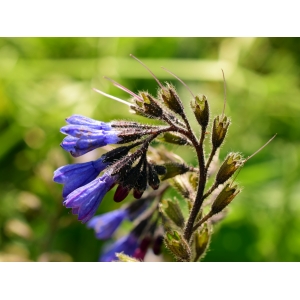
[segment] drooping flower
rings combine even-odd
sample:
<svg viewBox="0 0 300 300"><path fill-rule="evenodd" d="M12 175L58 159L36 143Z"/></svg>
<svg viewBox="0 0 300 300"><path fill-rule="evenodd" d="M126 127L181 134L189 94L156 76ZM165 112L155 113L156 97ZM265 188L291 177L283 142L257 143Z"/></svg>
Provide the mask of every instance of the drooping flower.
<svg viewBox="0 0 300 300"><path fill-rule="evenodd" d="M95 230L96 236L99 239L109 239L118 228L124 219L128 218L128 211L125 209L119 209L97 216L93 217L87 224L88 229L89 228L93 228Z"/></svg>
<svg viewBox="0 0 300 300"><path fill-rule="evenodd" d="M137 236L133 233L131 232L129 235L125 236L118 240L113 244L103 253L99 259L100 262L110 262L116 260L117 260L116 253L120 253L122 252L128 256L132 256L138 247L138 240Z"/></svg>
<svg viewBox="0 0 300 300"><path fill-rule="evenodd" d="M69 194L78 188L87 184L94 180L100 173L102 171L107 167L108 163L103 162L104 155L97 160L84 163L80 163L63 166L57 169L54 173L53 180L58 183L64 184L63 193L64 198Z"/></svg>
<svg viewBox="0 0 300 300"><path fill-rule="evenodd" d="M61 128L61 132L67 135L61 144L62 148L67 151L71 153L72 156L77 157L82 155L97 148L111 144L115 144L121 141L123 138L118 137L119 131L115 130L110 124L94 120L83 116L77 115L73 115L65 120L70 124Z"/></svg>
<svg viewBox="0 0 300 300"><path fill-rule="evenodd" d="M84 223L91 219L95 213L99 206L102 200L105 195L116 181L118 176L111 176L106 173L98 178L83 186L78 188L68 195L65 199L63 203L67 208L72 208L72 214L78 214L78 219Z"/></svg>
<svg viewBox="0 0 300 300"><path fill-rule="evenodd" d="M145 257L147 253L149 247L152 241L152 238L149 236L145 236L141 241L138 247L135 251L133 255L133 257L140 260L144 260Z"/></svg>
<svg viewBox="0 0 300 300"><path fill-rule="evenodd" d="M104 130L108 131L111 130L111 126L108 124L107 123L96 120L80 115L75 114L70 117L66 118L66 122L69 124L78 125L85 125L98 130Z"/></svg>

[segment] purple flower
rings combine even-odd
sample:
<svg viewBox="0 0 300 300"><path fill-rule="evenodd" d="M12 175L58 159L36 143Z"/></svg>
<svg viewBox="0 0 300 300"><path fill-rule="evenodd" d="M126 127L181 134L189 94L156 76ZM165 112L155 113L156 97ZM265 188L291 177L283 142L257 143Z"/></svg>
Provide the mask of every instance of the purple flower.
<svg viewBox="0 0 300 300"><path fill-rule="evenodd" d="M99 259L99 261L104 262L109 262L113 261L117 259L115 253L119 253L122 252L127 255L132 256L137 248L138 248L138 239L135 234L131 233L128 235L123 237L110 246L105 253L103 253Z"/></svg>
<svg viewBox="0 0 300 300"><path fill-rule="evenodd" d="M102 171L106 168L109 163L103 163L103 156L97 160L89 162L84 163L80 163L63 166L57 169L54 173L53 180L58 183L64 184L63 193L64 198L73 191L78 188L90 182L96 178L99 174Z"/></svg>
<svg viewBox="0 0 300 300"><path fill-rule="evenodd" d="M71 153L72 156L77 157L82 155L99 147L105 146L109 144L115 144L121 141L122 139L118 137L119 132L113 129L110 124L94 120L83 116L77 115L73 115L65 120L70 124L61 128L61 132L68 135L61 144L62 148L67 151Z"/></svg>
<svg viewBox="0 0 300 300"><path fill-rule="evenodd" d="M95 230L96 236L99 239L109 239L117 229L125 218L128 218L128 211L125 209L119 209L97 216L93 217L88 223L87 226L88 228L92 228Z"/></svg>
<svg viewBox="0 0 300 300"><path fill-rule="evenodd" d="M104 122L98 121L84 116L78 115L75 114L70 117L66 118L66 122L69 124L78 125L85 125L98 130L103 130L107 131L111 130L111 126L108 124Z"/></svg>
<svg viewBox="0 0 300 300"><path fill-rule="evenodd" d="M116 176L113 177L106 173L98 178L83 186L78 188L68 195L65 199L63 203L67 208L72 208L72 214L78 214L78 219L84 223L88 221L92 218L99 206L103 198L110 188L116 182L117 178Z"/></svg>

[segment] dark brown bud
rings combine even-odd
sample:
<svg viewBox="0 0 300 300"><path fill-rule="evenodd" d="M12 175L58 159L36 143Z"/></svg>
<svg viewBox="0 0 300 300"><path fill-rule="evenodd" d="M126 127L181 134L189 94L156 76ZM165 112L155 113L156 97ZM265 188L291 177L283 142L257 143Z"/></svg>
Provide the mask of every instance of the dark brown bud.
<svg viewBox="0 0 300 300"><path fill-rule="evenodd" d="M153 165L154 168L158 175L165 175L167 171L165 166L159 165Z"/></svg>
<svg viewBox="0 0 300 300"><path fill-rule="evenodd" d="M163 110L162 109L157 102L150 94L146 93L141 93L141 95L144 101L143 106L144 110L146 114L151 116L155 118L161 118L163 114Z"/></svg>
<svg viewBox="0 0 300 300"><path fill-rule="evenodd" d="M130 191L131 190L126 187L121 186L123 185L119 185L114 195L114 201L116 202L120 202L124 200L126 198Z"/></svg>
<svg viewBox="0 0 300 300"><path fill-rule="evenodd" d="M124 156L127 155L130 149L131 148L126 146L123 146L116 148L110 151L105 154L104 153L103 163L112 163L117 160L118 160Z"/></svg>
<svg viewBox="0 0 300 300"><path fill-rule="evenodd" d="M134 186L134 192L133 194L136 199L140 199L147 187L148 180L147 169L147 162L145 161L142 167L142 169L138 177L137 178L136 183Z"/></svg>
<svg viewBox="0 0 300 300"><path fill-rule="evenodd" d="M152 247L153 252L155 255L159 255L161 252L161 250L163 242L164 239L162 235L158 235L154 240Z"/></svg>
<svg viewBox="0 0 300 300"><path fill-rule="evenodd" d="M155 190L159 188L160 180L158 176L157 172L153 166L152 164L148 164L148 182L151 187Z"/></svg>

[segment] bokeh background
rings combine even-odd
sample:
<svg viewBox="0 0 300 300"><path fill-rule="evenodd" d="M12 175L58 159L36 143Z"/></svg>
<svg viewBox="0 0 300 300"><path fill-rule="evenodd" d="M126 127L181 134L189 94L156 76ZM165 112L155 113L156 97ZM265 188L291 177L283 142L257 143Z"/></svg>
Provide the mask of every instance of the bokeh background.
<svg viewBox="0 0 300 300"><path fill-rule="evenodd" d="M61 186L52 182L53 171L63 164L86 161L97 157L104 151L100 149L75 160L58 146L64 137L58 130L65 124L64 119L72 114L81 114L104 121L123 119L147 121L130 114L127 107L93 92L93 87L127 100L127 95L102 78L108 76L134 91L145 90L155 94L157 90L157 84L146 70L128 55L132 53L144 62L161 81L170 81L176 86L196 130L197 126L189 107L191 96L187 90L160 66L166 67L187 83L194 93L205 94L208 98L213 116L221 113L223 106L223 85L221 67L225 72L227 84L227 104L226 111L233 121L219 158L224 158L229 151L239 151L248 157L277 132L275 140L247 163L240 173L237 180L243 187L243 192L231 203L227 218L215 227L210 249L203 261L300 261L300 194L299 171L300 144L299 140L300 124L300 38L0 38L0 261L97 261L103 242L96 240L92 231L82 224L62 205ZM97 212L102 213L121 206L113 202L109 192ZM196 163L195 154L188 149L175 147L174 151L182 155L191 165ZM126 223L118 234L126 232ZM168 196L176 196L175 191Z"/></svg>

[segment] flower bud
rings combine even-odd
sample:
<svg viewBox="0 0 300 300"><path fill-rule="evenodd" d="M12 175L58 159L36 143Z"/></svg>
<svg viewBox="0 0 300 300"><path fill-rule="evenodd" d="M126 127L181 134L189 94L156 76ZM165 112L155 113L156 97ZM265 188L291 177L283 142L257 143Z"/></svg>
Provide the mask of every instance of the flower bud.
<svg viewBox="0 0 300 300"><path fill-rule="evenodd" d="M173 233L169 232L166 233L166 236L164 240L165 242L166 247L170 250L177 260L182 261L190 261L191 251L187 241L176 231L173 231Z"/></svg>
<svg viewBox="0 0 300 300"><path fill-rule="evenodd" d="M237 185L231 187L229 183L225 185L225 186L218 196L216 198L213 203L211 208L211 212L214 214L216 214L222 211L236 196L240 191L241 190L237 189Z"/></svg>
<svg viewBox="0 0 300 300"><path fill-rule="evenodd" d="M186 176L178 176L173 178L169 181L173 188L174 187L184 198L189 199L193 201L194 193L195 191L189 182L188 177Z"/></svg>
<svg viewBox="0 0 300 300"><path fill-rule="evenodd" d="M136 186L137 182L137 180L140 176L141 172L141 165L143 162L144 161L140 161L137 165L131 168L126 174L126 175L120 178L119 181L123 186L128 188L129 189L130 189Z"/></svg>
<svg viewBox="0 0 300 300"><path fill-rule="evenodd" d="M153 252L155 255L159 255L161 252L161 250L163 242L164 239L162 235L157 235L159 236L156 236L153 242L152 248Z"/></svg>
<svg viewBox="0 0 300 300"><path fill-rule="evenodd" d="M162 109L158 104L156 100L149 95L151 94L141 93L141 95L144 101L143 106L145 113L150 116L156 118L161 118L163 114L163 110Z"/></svg>
<svg viewBox="0 0 300 300"><path fill-rule="evenodd" d="M160 180L156 170L155 169L152 164L148 164L148 182L151 187L155 190L159 188Z"/></svg>
<svg viewBox="0 0 300 300"><path fill-rule="evenodd" d="M180 163L172 162L164 165L166 169L166 174L161 177L161 180L165 180L174 177L178 175L183 174L189 171L189 167L187 165Z"/></svg>
<svg viewBox="0 0 300 300"><path fill-rule="evenodd" d="M174 87L171 85L167 84L167 87L160 90L160 96L162 99L164 103L169 109L178 114L181 115L183 114L183 107L182 102L176 92Z"/></svg>
<svg viewBox="0 0 300 300"><path fill-rule="evenodd" d="M183 228L185 222L181 209L177 200L173 201L169 199L167 200L163 200L162 203L161 208L161 212L167 216L165 217L167 217L175 223L179 228Z"/></svg>
<svg viewBox="0 0 300 300"><path fill-rule="evenodd" d="M215 149L221 146L227 133L228 128L230 124L230 119L229 119L225 116L216 116L213 123L212 134L212 142L213 146Z"/></svg>
<svg viewBox="0 0 300 300"><path fill-rule="evenodd" d="M136 182L134 186L134 192L133 194L136 199L140 199L147 187L148 180L147 169L147 163L148 162L144 161L142 168L139 175L136 180Z"/></svg>
<svg viewBox="0 0 300 300"><path fill-rule="evenodd" d="M152 241L152 238L149 236L145 236L141 241L139 247L138 247L133 255L136 259L144 260L145 257L148 249Z"/></svg>
<svg viewBox="0 0 300 300"><path fill-rule="evenodd" d="M196 118L198 122L202 128L206 128L209 122L209 107L207 99L205 95L201 95L203 96L196 96L194 102L191 102L191 106Z"/></svg>
<svg viewBox="0 0 300 300"><path fill-rule="evenodd" d="M178 134L167 132L163 134L162 137L159 138L160 141L169 143L179 145L190 145L190 142L184 137Z"/></svg>
<svg viewBox="0 0 300 300"><path fill-rule="evenodd" d="M199 261L200 258L203 257L208 247L210 240L211 233L210 232L206 223L205 223L203 228L201 230L197 230L194 234L193 236L194 242L193 244L195 252L193 260L195 262Z"/></svg>
<svg viewBox="0 0 300 300"><path fill-rule="evenodd" d="M124 187L120 184L116 190L114 196L114 201L116 202L120 202L124 200L126 198L130 191L131 190L126 187Z"/></svg>
<svg viewBox="0 0 300 300"><path fill-rule="evenodd" d="M110 151L103 155L103 162L106 163L112 163L115 161L120 159L126 155L127 155L130 149L130 147L126 146L123 146L116 148Z"/></svg>
<svg viewBox="0 0 300 300"><path fill-rule="evenodd" d="M165 167L161 165L154 165L153 163L153 166L158 175L165 175L167 171Z"/></svg>
<svg viewBox="0 0 300 300"><path fill-rule="evenodd" d="M221 166L216 176L216 183L218 184L222 184L228 180L235 172L238 168L242 166L244 162L244 160L240 154L231 152L232 153L229 153L224 161Z"/></svg>

